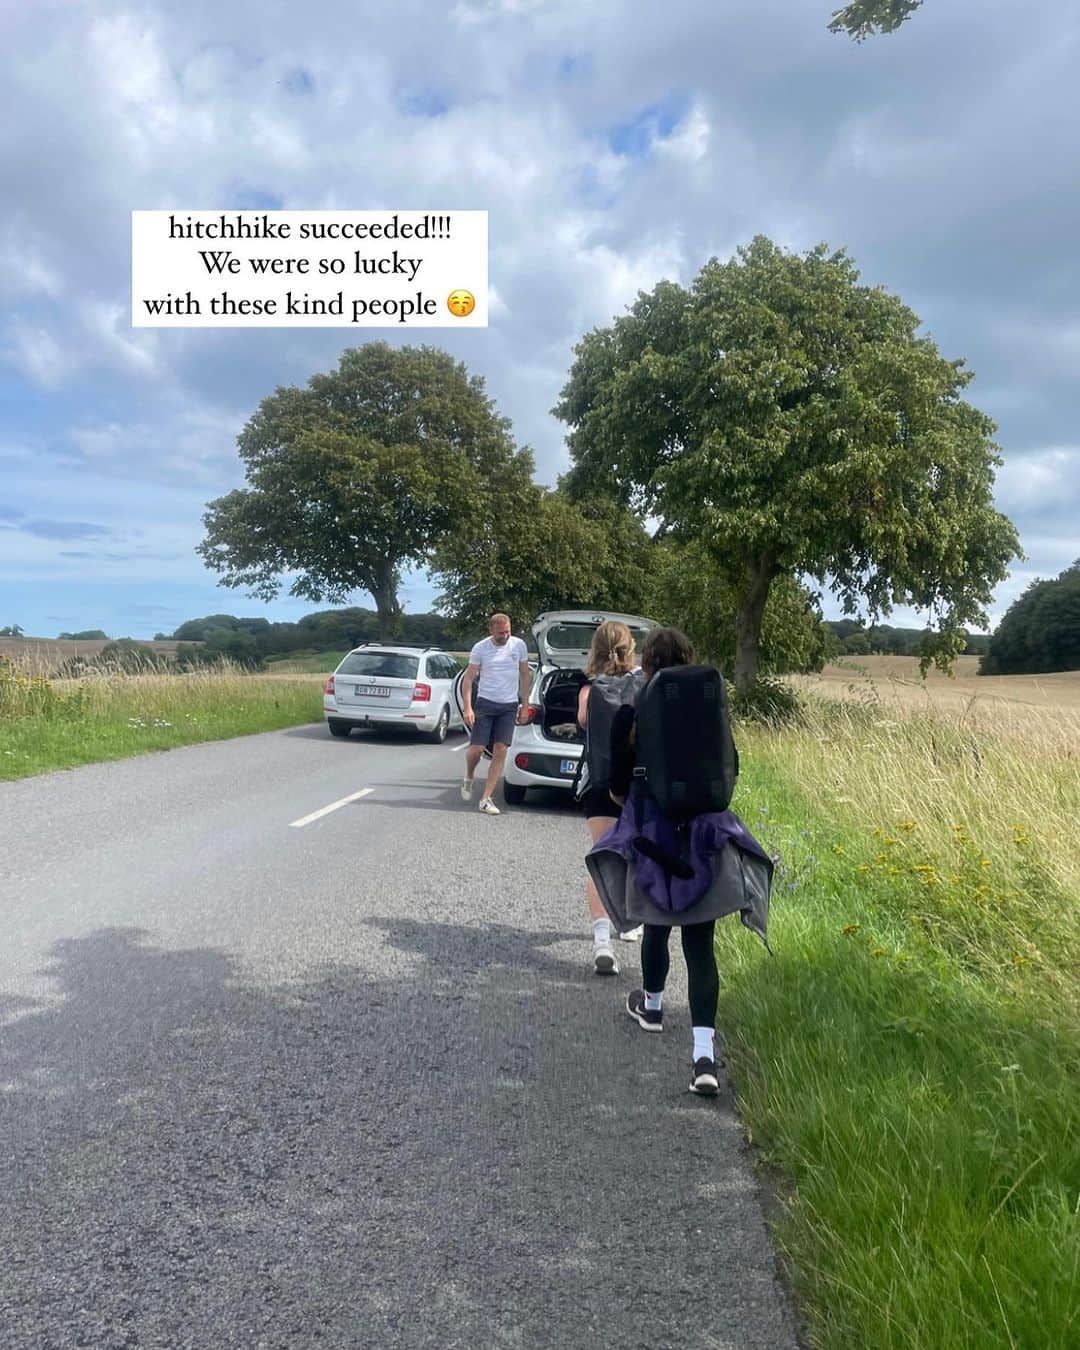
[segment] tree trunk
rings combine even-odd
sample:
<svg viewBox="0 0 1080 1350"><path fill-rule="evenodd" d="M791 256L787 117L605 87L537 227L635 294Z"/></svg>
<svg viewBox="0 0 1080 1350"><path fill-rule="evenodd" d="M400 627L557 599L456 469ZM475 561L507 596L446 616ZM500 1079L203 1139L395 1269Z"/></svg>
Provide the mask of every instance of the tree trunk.
<svg viewBox="0 0 1080 1350"><path fill-rule="evenodd" d="M378 617L380 641L388 641L396 634L400 626L402 610L397 594L399 571L395 562L388 559L379 567L370 590L375 601Z"/></svg>
<svg viewBox="0 0 1080 1350"><path fill-rule="evenodd" d="M777 570L771 558L763 553L748 566L746 580L736 617L736 643L735 684L739 692L748 692L757 679L759 646L762 620L771 584Z"/></svg>

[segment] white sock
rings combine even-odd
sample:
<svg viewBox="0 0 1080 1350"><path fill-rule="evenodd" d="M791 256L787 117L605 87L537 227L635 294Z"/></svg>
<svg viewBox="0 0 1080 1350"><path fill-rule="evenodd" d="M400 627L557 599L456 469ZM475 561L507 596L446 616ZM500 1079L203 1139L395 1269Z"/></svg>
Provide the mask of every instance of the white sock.
<svg viewBox="0 0 1080 1350"><path fill-rule="evenodd" d="M606 918L593 920L594 945L598 946L609 945L611 937L611 925L610 920Z"/></svg>
<svg viewBox="0 0 1080 1350"><path fill-rule="evenodd" d="M648 1011L656 1011L662 1009L663 992L662 990L656 993L651 993L645 990L645 1006Z"/></svg>
<svg viewBox="0 0 1080 1350"><path fill-rule="evenodd" d="M710 1027L695 1027L693 1029L693 1039L694 1045L693 1056L695 1063L699 1058L715 1059L714 1044L714 1029Z"/></svg>

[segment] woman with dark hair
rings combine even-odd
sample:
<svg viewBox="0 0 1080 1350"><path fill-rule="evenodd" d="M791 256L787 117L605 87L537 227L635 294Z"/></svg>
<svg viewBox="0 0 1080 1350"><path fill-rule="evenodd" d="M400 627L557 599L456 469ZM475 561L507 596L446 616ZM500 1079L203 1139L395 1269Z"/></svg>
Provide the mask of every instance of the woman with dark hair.
<svg viewBox="0 0 1080 1350"><path fill-rule="evenodd" d="M709 1096L718 1092L718 1070L713 1042L720 984L714 946L715 914L701 922L681 923L679 914L671 914L666 924L645 923L641 948L642 988L631 991L626 1000L626 1010L644 1031L655 1033L663 1031L663 998L669 967L668 943L672 926L680 926L683 953L686 964L693 1039L691 1091ZM631 705L618 711L612 730L610 792L617 801L624 804L631 789L635 765L635 709ZM659 671L674 666L690 666L695 660L690 640L680 630L670 627L651 630L642 650L642 670L647 682Z"/></svg>

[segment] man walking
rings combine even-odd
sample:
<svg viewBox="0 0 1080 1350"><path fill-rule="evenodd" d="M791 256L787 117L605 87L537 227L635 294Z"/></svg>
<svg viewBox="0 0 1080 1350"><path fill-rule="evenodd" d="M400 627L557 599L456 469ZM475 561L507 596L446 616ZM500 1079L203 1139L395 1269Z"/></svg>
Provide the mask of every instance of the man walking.
<svg viewBox="0 0 1080 1350"><path fill-rule="evenodd" d="M524 723L531 679L526 645L520 638L512 637L510 620L506 614L496 613L489 620L489 637L476 643L472 649L462 685L462 710L465 723L471 730L470 745L466 752L466 775L461 786L461 797L468 802L472 799L475 770L490 739L492 743L492 757L479 807L480 812L491 815L501 813L491 798L503 769L515 722ZM475 710L473 706L473 686L479 674Z"/></svg>

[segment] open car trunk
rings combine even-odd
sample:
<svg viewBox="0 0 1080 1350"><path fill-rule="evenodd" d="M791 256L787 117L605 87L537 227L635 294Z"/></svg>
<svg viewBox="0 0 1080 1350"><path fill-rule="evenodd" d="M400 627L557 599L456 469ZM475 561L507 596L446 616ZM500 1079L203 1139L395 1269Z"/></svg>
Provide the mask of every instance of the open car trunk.
<svg viewBox="0 0 1080 1350"><path fill-rule="evenodd" d="M582 670L561 668L549 672L542 680L539 692L542 734L551 740L580 744L584 743L584 733L577 725L577 707L579 692L587 677Z"/></svg>

